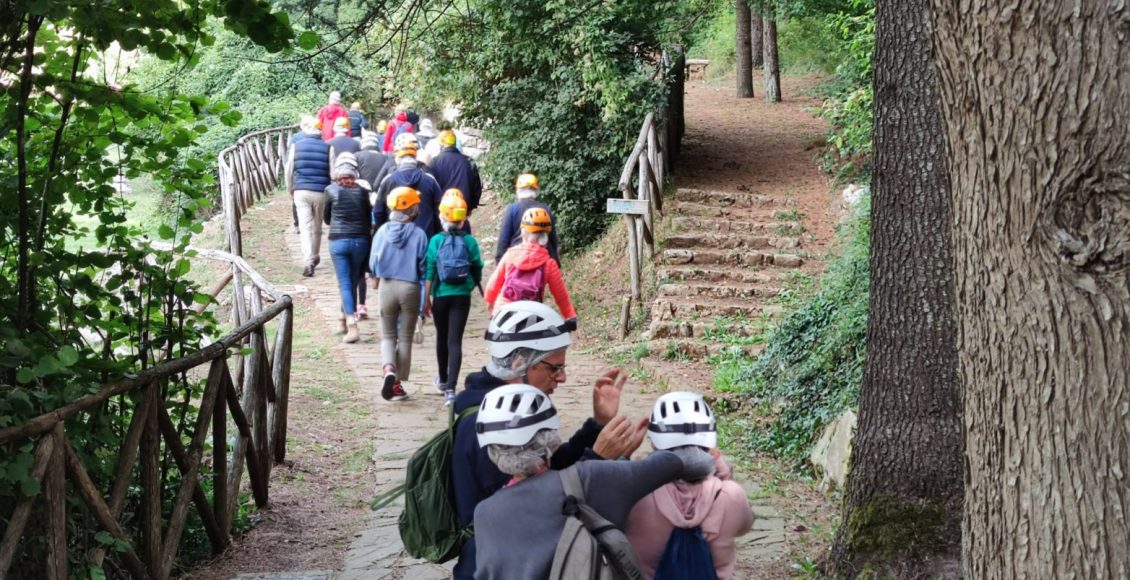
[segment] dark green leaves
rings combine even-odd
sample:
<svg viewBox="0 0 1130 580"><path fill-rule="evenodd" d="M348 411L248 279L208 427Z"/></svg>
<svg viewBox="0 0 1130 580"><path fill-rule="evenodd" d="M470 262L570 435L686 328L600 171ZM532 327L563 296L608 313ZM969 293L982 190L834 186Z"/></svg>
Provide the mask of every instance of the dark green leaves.
<svg viewBox="0 0 1130 580"><path fill-rule="evenodd" d="M317 47L320 39L318 33L311 31L305 31L298 37L297 42L299 47L304 50L311 50Z"/></svg>

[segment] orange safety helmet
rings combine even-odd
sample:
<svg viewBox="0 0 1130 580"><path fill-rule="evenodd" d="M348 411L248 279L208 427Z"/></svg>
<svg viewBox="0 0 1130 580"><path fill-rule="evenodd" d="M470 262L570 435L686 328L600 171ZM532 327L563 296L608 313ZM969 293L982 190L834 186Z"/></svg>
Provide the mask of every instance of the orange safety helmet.
<svg viewBox="0 0 1130 580"><path fill-rule="evenodd" d="M439 212L443 221L456 223L465 221L467 217L468 206L464 199L461 191L457 188L447 189L444 195L439 206Z"/></svg>
<svg viewBox="0 0 1130 580"><path fill-rule="evenodd" d="M553 228L552 218L546 209L539 207L534 207L529 209L523 214L521 222L521 229L528 232L535 233L551 233Z"/></svg>
<svg viewBox="0 0 1130 580"><path fill-rule="evenodd" d="M536 175L529 173L518 175L515 185L515 190L528 189L539 190L539 181Z"/></svg>
<svg viewBox="0 0 1130 580"><path fill-rule="evenodd" d="M419 192L411 187L401 186L392 190L388 196L386 202L387 207L391 210L403 212L412 208L420 203L421 199Z"/></svg>

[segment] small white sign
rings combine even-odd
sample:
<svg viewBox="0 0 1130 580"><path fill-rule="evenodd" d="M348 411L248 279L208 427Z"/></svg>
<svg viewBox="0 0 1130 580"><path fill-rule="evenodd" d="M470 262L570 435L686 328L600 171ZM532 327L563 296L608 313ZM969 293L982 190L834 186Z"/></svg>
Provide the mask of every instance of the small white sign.
<svg viewBox="0 0 1130 580"><path fill-rule="evenodd" d="M649 200L639 200L616 198L607 198L607 207L606 212L616 214L646 215L648 211Z"/></svg>

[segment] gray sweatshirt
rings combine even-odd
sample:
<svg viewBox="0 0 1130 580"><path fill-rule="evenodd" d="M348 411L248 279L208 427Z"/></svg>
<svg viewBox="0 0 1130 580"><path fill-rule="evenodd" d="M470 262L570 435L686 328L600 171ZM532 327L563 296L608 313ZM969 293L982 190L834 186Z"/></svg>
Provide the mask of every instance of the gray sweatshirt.
<svg viewBox="0 0 1130 580"><path fill-rule="evenodd" d="M565 496L560 477L555 471L541 475L501 490L479 504L475 510L474 522L477 568L475 574L476 580L540 580L549 576L556 547L566 522L562 507ZM703 477L714 470L713 458L706 454L708 462L699 461L686 465L677 454L667 451L658 451L641 461L586 461L579 464L579 472L588 504L617 527L624 529L630 511L638 501L663 485L677 479Z"/></svg>

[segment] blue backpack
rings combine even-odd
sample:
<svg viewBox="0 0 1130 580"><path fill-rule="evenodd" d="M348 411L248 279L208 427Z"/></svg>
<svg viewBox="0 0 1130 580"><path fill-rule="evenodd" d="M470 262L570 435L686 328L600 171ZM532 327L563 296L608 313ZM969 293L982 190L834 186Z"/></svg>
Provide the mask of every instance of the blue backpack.
<svg viewBox="0 0 1130 580"><path fill-rule="evenodd" d="M470 254L463 236L446 232L437 253L437 271L440 281L453 285L458 285L466 283L470 276Z"/></svg>
<svg viewBox="0 0 1130 580"><path fill-rule="evenodd" d="M701 528L674 528L657 565L654 580L717 580L716 573L709 545L702 534Z"/></svg>

